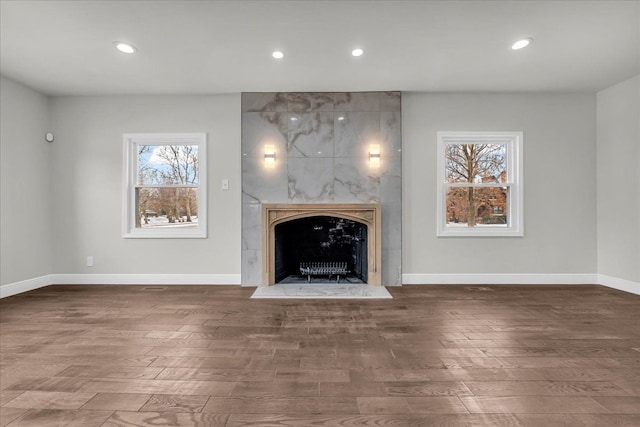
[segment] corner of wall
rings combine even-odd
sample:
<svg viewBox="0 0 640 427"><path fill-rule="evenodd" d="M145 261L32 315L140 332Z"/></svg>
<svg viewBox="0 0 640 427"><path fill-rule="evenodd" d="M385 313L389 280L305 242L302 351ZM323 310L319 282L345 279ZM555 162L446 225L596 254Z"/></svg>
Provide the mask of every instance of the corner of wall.
<svg viewBox="0 0 640 427"><path fill-rule="evenodd" d="M597 250L596 269L603 282L613 283L612 287L619 286L632 286L640 281L640 201L640 173L637 166L640 160L640 74L600 91L596 95L597 103L596 114L596 208L597 212L596 223Z"/></svg>
<svg viewBox="0 0 640 427"><path fill-rule="evenodd" d="M53 251L51 225L48 220L52 204L52 195L49 187L51 180L51 148L45 140L45 133L50 131L51 121L50 101L48 96L32 88L5 76L0 76L1 89L0 93L1 111L1 157L2 186L0 207L1 217L1 275L0 284L6 285L32 281L41 282L41 278L51 273L53 269L52 258ZM24 205L25 193L29 199L28 209L16 208Z"/></svg>

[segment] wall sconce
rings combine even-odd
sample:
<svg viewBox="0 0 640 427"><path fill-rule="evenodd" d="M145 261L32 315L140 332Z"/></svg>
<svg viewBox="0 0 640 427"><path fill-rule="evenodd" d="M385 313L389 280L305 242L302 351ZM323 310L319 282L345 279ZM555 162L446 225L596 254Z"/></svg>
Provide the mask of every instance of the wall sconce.
<svg viewBox="0 0 640 427"><path fill-rule="evenodd" d="M371 144L369 150L369 156L370 166L373 167L379 167L380 165L380 145L378 144Z"/></svg>
<svg viewBox="0 0 640 427"><path fill-rule="evenodd" d="M275 166L275 157L276 159L275 146L273 145L265 145L264 148L264 162L265 168L274 168Z"/></svg>

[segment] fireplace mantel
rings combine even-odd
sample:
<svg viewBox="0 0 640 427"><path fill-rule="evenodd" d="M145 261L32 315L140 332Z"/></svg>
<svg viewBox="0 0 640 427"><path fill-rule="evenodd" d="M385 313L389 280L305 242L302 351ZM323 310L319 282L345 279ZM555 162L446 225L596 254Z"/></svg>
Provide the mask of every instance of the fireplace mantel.
<svg viewBox="0 0 640 427"><path fill-rule="evenodd" d="M262 286L274 285L275 281L275 226L282 223L297 219L319 216L325 216L343 218L365 224L368 228L368 239L367 243L368 257L368 285L381 285L381 240L381 208L379 203L350 203L328 204L314 203L310 204L262 204L262 251L263 255L262 270Z"/></svg>

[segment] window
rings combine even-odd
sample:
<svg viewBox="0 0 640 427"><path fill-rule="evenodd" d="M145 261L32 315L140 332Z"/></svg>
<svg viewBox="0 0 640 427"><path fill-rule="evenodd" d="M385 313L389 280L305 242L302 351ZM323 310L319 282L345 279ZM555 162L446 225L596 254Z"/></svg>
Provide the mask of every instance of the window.
<svg viewBox="0 0 640 427"><path fill-rule="evenodd" d="M437 167L438 179L438 236L523 236L523 175L522 148L523 134L519 132L438 132L438 163Z"/></svg>
<svg viewBox="0 0 640 427"><path fill-rule="evenodd" d="M206 135L202 133L166 134L124 134L124 199L123 238L206 238Z"/></svg>

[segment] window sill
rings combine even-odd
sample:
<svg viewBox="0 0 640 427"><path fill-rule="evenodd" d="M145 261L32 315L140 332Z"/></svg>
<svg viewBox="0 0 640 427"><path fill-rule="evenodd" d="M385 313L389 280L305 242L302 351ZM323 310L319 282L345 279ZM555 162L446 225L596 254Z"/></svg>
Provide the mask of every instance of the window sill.
<svg viewBox="0 0 640 427"><path fill-rule="evenodd" d="M170 231L156 230L135 230L130 232L125 232L122 237L126 239L188 239L207 238L207 234L205 230L180 230L179 232L175 230Z"/></svg>
<svg viewBox="0 0 640 427"><path fill-rule="evenodd" d="M515 229L500 229L492 227L486 227L474 228L471 230L465 227L446 227L448 228L438 230L437 237L523 237L525 233L521 230Z"/></svg>

